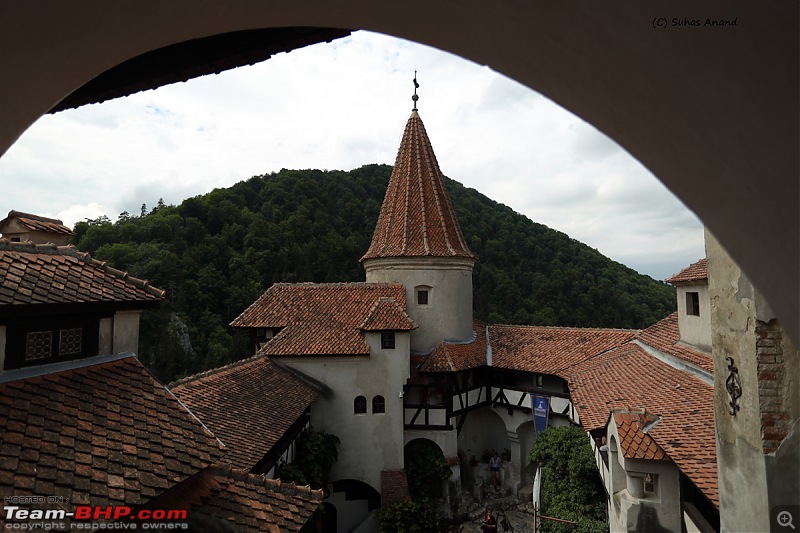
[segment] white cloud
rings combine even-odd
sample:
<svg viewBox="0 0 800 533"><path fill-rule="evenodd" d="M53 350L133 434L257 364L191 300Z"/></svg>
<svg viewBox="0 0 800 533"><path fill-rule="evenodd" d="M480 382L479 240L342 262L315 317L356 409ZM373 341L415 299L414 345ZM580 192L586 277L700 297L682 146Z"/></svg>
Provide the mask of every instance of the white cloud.
<svg viewBox="0 0 800 533"><path fill-rule="evenodd" d="M351 169L369 163L393 163L404 125L411 108L412 76L418 70L420 112L444 173L537 221L565 232L621 262L662 279L703 255L701 224L665 187L621 148L586 123L535 92L488 69L432 48L376 34L358 32L351 37L278 55L263 63L40 118L0 160L0 214L13 208L42 214L60 213L62 217L95 218L100 210L113 219L122 211L137 213L142 203L152 206L161 197L169 204L281 168Z"/></svg>

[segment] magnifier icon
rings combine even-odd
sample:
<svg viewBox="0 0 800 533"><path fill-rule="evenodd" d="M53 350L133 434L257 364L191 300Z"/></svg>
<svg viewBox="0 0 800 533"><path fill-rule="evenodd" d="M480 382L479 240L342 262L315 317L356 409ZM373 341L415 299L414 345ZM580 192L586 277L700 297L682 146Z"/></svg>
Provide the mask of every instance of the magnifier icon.
<svg viewBox="0 0 800 533"><path fill-rule="evenodd" d="M793 519L792 514L788 511L780 511L777 516L777 520L778 524L782 527L789 527L793 530L797 529L793 524Z"/></svg>

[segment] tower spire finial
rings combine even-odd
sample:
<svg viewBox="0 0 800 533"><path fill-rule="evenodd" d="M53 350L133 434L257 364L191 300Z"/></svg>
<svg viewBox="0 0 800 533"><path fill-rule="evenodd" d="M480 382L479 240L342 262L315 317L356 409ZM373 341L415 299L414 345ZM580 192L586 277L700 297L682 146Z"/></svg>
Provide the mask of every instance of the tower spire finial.
<svg viewBox="0 0 800 533"><path fill-rule="evenodd" d="M414 94L412 97L413 105L413 110L416 111L417 109L417 102L419 98L416 91L419 86L419 85L416 78L417 74L417 72L415 69L415 73L413 81L414 87Z"/></svg>

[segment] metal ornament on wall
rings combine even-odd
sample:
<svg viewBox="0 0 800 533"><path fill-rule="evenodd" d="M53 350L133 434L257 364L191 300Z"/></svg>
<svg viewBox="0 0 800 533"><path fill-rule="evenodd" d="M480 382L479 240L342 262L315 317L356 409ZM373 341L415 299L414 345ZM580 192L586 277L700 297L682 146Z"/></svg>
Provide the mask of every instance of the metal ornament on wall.
<svg viewBox="0 0 800 533"><path fill-rule="evenodd" d="M736 416L736 413L740 408L738 401L742 394L742 389L740 375L732 357L726 357L726 361L729 361L728 367L729 373L726 382L726 389L729 395L730 415Z"/></svg>

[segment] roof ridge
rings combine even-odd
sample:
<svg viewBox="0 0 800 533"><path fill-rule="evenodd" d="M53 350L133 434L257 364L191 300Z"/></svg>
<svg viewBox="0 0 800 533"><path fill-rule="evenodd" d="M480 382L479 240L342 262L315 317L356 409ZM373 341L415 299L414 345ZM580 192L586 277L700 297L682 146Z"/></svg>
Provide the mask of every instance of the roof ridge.
<svg viewBox="0 0 800 533"><path fill-rule="evenodd" d="M514 324L487 324L488 327L503 327L526 328L535 328L568 331L566 330L589 331L618 332L638 333L644 330L639 329L625 328L612 328L592 327L570 326L549 326Z"/></svg>
<svg viewBox="0 0 800 533"><path fill-rule="evenodd" d="M46 222L55 223L63 226L64 224L62 220L53 218L46 217L39 215L14 210L8 212L7 218L14 216L21 218L25 218L42 222Z"/></svg>
<svg viewBox="0 0 800 533"><path fill-rule="evenodd" d="M365 282L277 282L272 284L267 290L269 290L274 287L298 287L303 288L322 287L329 288L366 287L402 286L402 283L390 282Z"/></svg>
<svg viewBox="0 0 800 533"><path fill-rule="evenodd" d="M229 363L225 365L207 370L175 380L166 385L170 389L202 378L221 373L228 370L254 362L259 359L267 359L266 356L257 353L253 356Z"/></svg>

